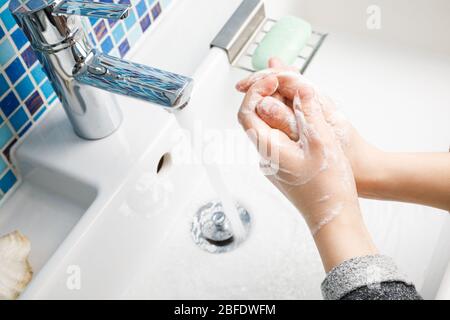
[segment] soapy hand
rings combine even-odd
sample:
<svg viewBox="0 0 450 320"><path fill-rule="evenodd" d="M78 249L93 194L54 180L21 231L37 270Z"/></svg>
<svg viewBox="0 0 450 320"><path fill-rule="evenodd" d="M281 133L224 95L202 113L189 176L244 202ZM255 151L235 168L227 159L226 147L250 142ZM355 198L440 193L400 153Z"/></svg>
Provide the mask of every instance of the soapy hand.
<svg viewBox="0 0 450 320"><path fill-rule="evenodd" d="M303 86L298 86L296 82L292 84L291 71L282 71L276 70L272 73L267 71L263 77L256 75L246 84L237 85L242 89L247 91L245 98L238 115L238 119L257 147L264 161L264 165L269 168L267 176L288 198L302 213L313 234L317 233L321 228L343 212L359 212L356 189L350 164L345 156L334 130L327 122L318 96L313 86L302 82ZM279 117L274 116L275 110L280 113Z"/></svg>
<svg viewBox="0 0 450 320"><path fill-rule="evenodd" d="M380 151L365 141L351 124L337 108L334 102L330 98L323 94L309 81L304 77L293 67L285 66L279 59L274 58L269 61L270 69L265 70L258 72L239 82L235 87L241 92L247 92L250 87L258 81L268 77L276 76L279 83L279 89L271 96L280 102L267 103L258 107L256 111L260 118L272 128L280 130L293 140L297 140L299 136L294 112L292 108L292 102L297 90L309 91L314 91L317 104L320 105L324 118L328 124L333 130L351 164L354 174L358 190L361 195L368 195L374 177L374 173L377 171L375 159L380 156Z"/></svg>

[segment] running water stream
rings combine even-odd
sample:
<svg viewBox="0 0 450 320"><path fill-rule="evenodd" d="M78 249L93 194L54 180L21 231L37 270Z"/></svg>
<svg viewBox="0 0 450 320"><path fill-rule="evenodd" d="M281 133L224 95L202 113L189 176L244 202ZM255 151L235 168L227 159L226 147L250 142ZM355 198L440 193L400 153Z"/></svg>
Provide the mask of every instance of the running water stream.
<svg viewBox="0 0 450 320"><path fill-rule="evenodd" d="M217 163L206 163L202 156L202 151L206 145L202 136L194 135L195 129L195 124L202 121L196 117L194 112L189 112L193 110L183 110L174 114L181 128L188 131L191 136L191 146L194 154L195 160L200 162L204 167L210 183L216 192L223 206L226 216L228 219L232 229L234 239L239 242L245 238L246 231L242 222L238 211L236 207L236 202L227 187L224 181L220 170Z"/></svg>

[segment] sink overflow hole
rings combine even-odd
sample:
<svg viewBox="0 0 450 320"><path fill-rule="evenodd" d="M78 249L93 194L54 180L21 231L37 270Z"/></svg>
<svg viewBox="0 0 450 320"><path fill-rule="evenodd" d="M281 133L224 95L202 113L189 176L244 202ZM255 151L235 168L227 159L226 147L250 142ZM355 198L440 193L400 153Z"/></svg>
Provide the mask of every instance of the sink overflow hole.
<svg viewBox="0 0 450 320"><path fill-rule="evenodd" d="M169 153L165 153L160 159L157 166L156 173L159 174L164 171L168 168L171 162L171 157Z"/></svg>

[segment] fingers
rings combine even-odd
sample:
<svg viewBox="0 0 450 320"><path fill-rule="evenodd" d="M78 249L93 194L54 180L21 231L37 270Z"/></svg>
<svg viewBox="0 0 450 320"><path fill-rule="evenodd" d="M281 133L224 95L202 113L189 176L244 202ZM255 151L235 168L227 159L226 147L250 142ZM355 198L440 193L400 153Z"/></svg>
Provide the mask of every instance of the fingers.
<svg viewBox="0 0 450 320"><path fill-rule="evenodd" d="M299 71L296 67L287 65L279 58L274 57L269 60L268 66L269 64L269 69L264 70L257 72L242 80L237 83L236 89L241 92L246 92L249 88L251 86L256 82L265 78L266 77L287 71L293 72L295 73L299 73Z"/></svg>
<svg viewBox="0 0 450 320"><path fill-rule="evenodd" d="M278 71L275 69L267 69L252 74L248 77L240 81L236 84L236 89L241 92L245 93L252 86L257 82L271 76L275 75Z"/></svg>
<svg viewBox="0 0 450 320"><path fill-rule="evenodd" d="M257 115L257 109L262 108L259 106L264 99L268 98L275 93L278 87L278 82L276 77L269 77L258 82L251 86L247 93L238 115L239 121L249 137L252 140L261 156L265 159L277 164L284 161L285 155L285 150L291 148L294 143L288 136L281 131L273 129Z"/></svg>
<svg viewBox="0 0 450 320"><path fill-rule="evenodd" d="M268 64L269 68L275 68L280 69L285 68L287 67L282 60L276 57L272 57L274 58L269 59L269 63Z"/></svg>
<svg viewBox="0 0 450 320"><path fill-rule="evenodd" d="M289 67L285 67L281 69L277 68L268 69L253 74L237 83L236 88L239 91L244 93L248 91L251 86L257 82L266 78L276 76L279 84L278 91L274 96L288 106L298 91L300 95L300 98L304 101L311 100L315 97L316 93L314 85L297 71L295 71ZM278 60L274 59L270 61L271 65L278 65L282 63Z"/></svg>
<svg viewBox="0 0 450 320"><path fill-rule="evenodd" d="M292 110L292 101L286 98L277 91L277 92L272 95L272 97L280 101L287 106Z"/></svg>
<svg viewBox="0 0 450 320"><path fill-rule="evenodd" d="M238 114L238 120L251 139L256 145L256 146L263 145L270 149L270 137L269 137L271 128L256 114L257 105L267 96L271 96L277 90L278 84L276 77L270 77L257 82L252 86L249 89L245 97Z"/></svg>
<svg viewBox="0 0 450 320"><path fill-rule="evenodd" d="M278 68L280 69L285 67L285 65L282 61L281 59L274 57L270 59L268 64L269 68Z"/></svg>
<svg viewBox="0 0 450 320"><path fill-rule="evenodd" d="M299 137L296 118L292 109L287 106L279 100L273 97L265 97L257 106L256 111L260 118L272 128L281 130L283 132L292 140L297 141Z"/></svg>
<svg viewBox="0 0 450 320"><path fill-rule="evenodd" d="M290 66L286 64L280 59L276 57L274 57L269 60L269 68L277 69L282 70L297 72L299 72L299 69L294 66Z"/></svg>
<svg viewBox="0 0 450 320"><path fill-rule="evenodd" d="M242 116L249 114L252 115L256 115L255 111L257 106L263 99L265 97L273 95L278 89L278 81L276 77L272 76L261 80L252 85L245 96L244 100L239 111L239 115Z"/></svg>
<svg viewBox="0 0 450 320"><path fill-rule="evenodd" d="M279 86L278 90L281 95L288 99L292 101L298 92L302 101L311 100L315 95L315 89L312 83L299 73L291 71L283 71L285 72L278 73L277 76L279 82Z"/></svg>
<svg viewBox="0 0 450 320"><path fill-rule="evenodd" d="M317 124L316 114L305 114L304 109L306 106L302 103L299 92L294 97L293 104L294 112L296 120L299 137L300 142L305 145L321 145L321 139L318 133L315 129L315 127Z"/></svg>
<svg viewBox="0 0 450 320"><path fill-rule="evenodd" d="M280 72L272 75L273 69L269 69L262 73L257 73L239 84L243 88L256 79L261 78L248 88L248 92L239 113L239 120L246 130L253 129L261 124L255 117L256 113L270 128L278 129L283 132L294 141L298 141L299 137L298 122L294 113L287 105L291 104L296 94L300 95L300 99L306 101L302 107L301 112L309 116L314 112L313 108L319 106L312 101L314 97L314 91L308 91L310 87L309 83L298 73L291 71ZM277 59L271 59L270 64L278 67L282 63ZM283 87L279 84L282 80ZM246 113L252 113L248 117ZM274 97L269 99L269 95ZM298 99L297 104L300 104ZM256 106L258 107L255 113Z"/></svg>
<svg viewBox="0 0 450 320"><path fill-rule="evenodd" d="M319 151L323 146L327 146L333 149L337 143L335 134L333 130L326 120L319 102L315 99L304 102L301 99L298 93L294 98L294 110L300 130L303 128L303 131L299 131L300 139L302 141L302 134L304 134L310 146L314 145L321 148L315 148Z"/></svg>

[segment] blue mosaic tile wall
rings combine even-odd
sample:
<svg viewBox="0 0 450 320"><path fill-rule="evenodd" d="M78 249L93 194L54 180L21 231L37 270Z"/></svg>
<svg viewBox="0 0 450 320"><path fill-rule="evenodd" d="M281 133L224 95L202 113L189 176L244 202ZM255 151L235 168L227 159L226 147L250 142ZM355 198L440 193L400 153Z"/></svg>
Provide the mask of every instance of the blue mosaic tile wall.
<svg viewBox="0 0 450 320"><path fill-rule="evenodd" d="M11 158L11 149L53 105L58 104L58 99L50 83L42 69L26 37L17 25L8 8L9 0L0 0L0 157L0 201L17 186L20 180ZM124 57L127 53L136 43L144 32L148 31L152 24L170 4L173 0L101 0L106 2L130 3L134 6L126 20L120 21L114 21L92 18L83 18L83 24L91 42L105 52L118 57Z"/></svg>

